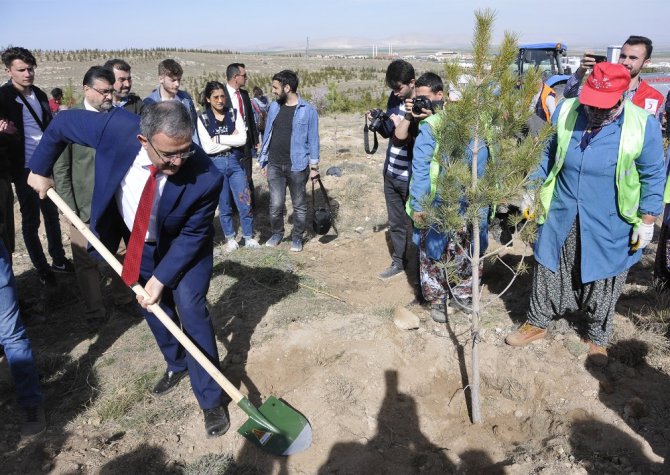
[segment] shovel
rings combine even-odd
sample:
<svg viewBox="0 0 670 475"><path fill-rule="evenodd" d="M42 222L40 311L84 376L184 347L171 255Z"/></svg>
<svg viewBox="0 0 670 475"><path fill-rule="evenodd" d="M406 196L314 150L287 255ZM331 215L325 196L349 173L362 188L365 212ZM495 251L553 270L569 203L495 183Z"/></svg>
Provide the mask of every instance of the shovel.
<svg viewBox="0 0 670 475"><path fill-rule="evenodd" d="M311 426L304 416L274 396L269 396L258 409L245 397L195 345L157 304L153 304L148 307L153 313L182 345L229 396L250 418L237 430L240 434L259 447L275 455L289 455L303 451L311 445L312 435ZM52 187L47 191L47 195L84 236L120 277L122 271L122 265L60 197ZM137 281L129 287L136 293L146 298L150 297Z"/></svg>

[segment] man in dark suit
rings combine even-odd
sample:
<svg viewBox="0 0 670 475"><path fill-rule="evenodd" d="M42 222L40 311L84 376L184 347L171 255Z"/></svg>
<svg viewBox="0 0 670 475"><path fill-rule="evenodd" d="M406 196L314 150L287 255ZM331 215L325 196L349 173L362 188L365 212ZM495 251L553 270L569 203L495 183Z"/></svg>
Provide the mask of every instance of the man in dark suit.
<svg viewBox="0 0 670 475"><path fill-rule="evenodd" d="M118 107L106 114L75 110L59 114L47 130L29 165L32 171L28 182L43 198L53 182L50 178L53 164L69 142L96 148L95 181L90 216L90 228L110 251L115 252L122 238L126 241L128 249L124 263L124 277L129 262L133 243L138 236L144 241L138 280L150 296L149 300L138 297L146 318L167 363L167 371L152 391L155 396L163 395L173 389L188 372L194 393L204 414L207 437L215 437L224 434L230 425L225 410L221 405L222 389L184 349L162 324L146 308L160 300L161 306L184 330L209 359L218 367L219 359L212 323L206 307L206 297L213 268L213 219L222 185L222 178L207 155L198 147L193 147L191 133L193 129L189 113L179 101L164 101L145 106L141 118ZM149 214L141 197L149 181L155 185L155 192ZM130 231L146 210L147 229L140 234Z"/></svg>
<svg viewBox="0 0 670 475"><path fill-rule="evenodd" d="M247 139L245 144L239 148L243 153L243 158L241 162L246 172L250 187L253 207L254 189L252 175L252 161L259 143L259 133L254 119L253 108L248 91L241 88L247 83L248 77L244 63L233 63L227 66L226 73L227 82L225 90L226 99L226 103L232 106L244 120Z"/></svg>

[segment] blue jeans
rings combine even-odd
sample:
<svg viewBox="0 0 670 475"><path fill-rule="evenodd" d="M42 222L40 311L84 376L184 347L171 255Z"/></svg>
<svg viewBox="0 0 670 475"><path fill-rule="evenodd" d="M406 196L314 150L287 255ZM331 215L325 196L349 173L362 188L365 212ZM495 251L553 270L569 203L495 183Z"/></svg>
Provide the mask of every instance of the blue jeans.
<svg viewBox="0 0 670 475"><path fill-rule="evenodd" d="M18 300L13 271L9 260L9 256L2 240L0 240L0 343L3 347L15 384L17 392L17 398L19 405L26 407L38 405L42 402L42 395L39 385L39 380L29 340L19 314Z"/></svg>
<svg viewBox="0 0 670 475"><path fill-rule="evenodd" d="M48 250L53 262L59 265L65 261L65 254L62 241L58 210L54 203L49 199L41 200L38 194L26 183L30 170L25 168L23 178L15 181L15 188L20 207L23 239L33 266L39 271L46 271L49 267L39 238L38 231L40 224L40 211L44 219L45 229L47 237Z"/></svg>
<svg viewBox="0 0 670 475"><path fill-rule="evenodd" d="M242 234L244 238L253 238L253 212L251 204L251 195L246 173L238 158L229 155L225 156L212 157L212 160L216 168L220 171L224 178L223 185L219 200L220 221L222 229L226 239L231 239L235 237L236 232L234 227L232 218L233 212L231 198L231 194L237 208L240 219L240 223L242 230Z"/></svg>
<svg viewBox="0 0 670 475"><path fill-rule="evenodd" d="M267 176L270 195L270 217L272 234L284 234L284 220L283 211L285 202L286 190L287 184L289 189L293 211L293 225L292 240L302 239L305 228L307 212L306 189L306 184L309 178L309 166L302 171L294 172L291 171L291 164L274 164L270 162L267 166Z"/></svg>

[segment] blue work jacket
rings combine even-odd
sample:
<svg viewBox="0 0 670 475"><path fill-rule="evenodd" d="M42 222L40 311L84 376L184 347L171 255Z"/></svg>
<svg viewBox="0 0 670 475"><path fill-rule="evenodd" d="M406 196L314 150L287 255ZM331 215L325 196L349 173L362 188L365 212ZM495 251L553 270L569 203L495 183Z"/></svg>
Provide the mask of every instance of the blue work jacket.
<svg viewBox="0 0 670 475"><path fill-rule="evenodd" d="M587 119L583 107L579 107L579 113L562 168L557 176L557 181L546 222L538 228L538 235L534 251L536 261L553 272L558 270L560 251L578 214L579 224L581 260L580 265L582 284L615 276L641 260L641 250L632 253L630 243L632 227L619 213L616 196L616 168L623 121L623 113L613 122L605 126L586 144L582 145L582 138L587 127ZM659 122L650 114L646 124L643 151L635 162L640 178L640 214L660 215L663 208L662 198L665 180L662 137ZM545 150L536 177L544 180L554 164L557 145L556 133ZM555 126L559 116L560 104L551 119Z"/></svg>
<svg viewBox="0 0 670 475"><path fill-rule="evenodd" d="M431 191L430 165L436 154L437 143L432 129L428 122L422 121L419 126L419 133L414 144L412 166L412 171L409 189L409 200L414 211L424 211L420 203ZM429 258L433 260L439 260L442 256L450 238L449 232L442 232L432 225L425 238L425 249ZM482 213L482 220L480 224L480 252L483 253L488 248L488 224L487 219L488 207ZM479 178L483 176L489 156L488 148L482 143L477 155L478 173ZM474 143L472 141L467 151L467 158L468 164L472 164L472 159ZM418 246L420 238L420 230L415 227L413 234L413 243ZM441 200L440 196L436 194L433 206L439 206ZM448 169L441 166L439 174L448 173ZM462 206L468 206L464 202Z"/></svg>

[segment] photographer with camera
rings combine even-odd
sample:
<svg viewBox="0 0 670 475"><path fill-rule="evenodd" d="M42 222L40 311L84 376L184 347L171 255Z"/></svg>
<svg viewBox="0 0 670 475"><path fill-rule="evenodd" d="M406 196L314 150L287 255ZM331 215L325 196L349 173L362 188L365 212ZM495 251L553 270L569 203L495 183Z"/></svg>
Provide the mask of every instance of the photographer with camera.
<svg viewBox="0 0 670 475"><path fill-rule="evenodd" d="M447 161L437 142L436 131L444 119L444 115L436 112L443 108L444 100L443 81L438 75L430 72L422 75L416 80L414 101L406 101L408 113L406 121L418 122L418 133L414 142L412 168L412 174L409 187L409 197L406 207L407 214L411 217L414 223L413 241L419 248L419 278L423 297L430 305L432 319L437 322L445 323L447 314L447 303L451 294L453 303L457 308L468 312L471 305L471 283L472 269L467 254L470 250L471 234L467 228L440 230L426 222L428 211L421 206L428 201L432 207L438 207L441 201L437 187L437 182L440 176L449 172ZM453 262L458 276L457 282L449 282L447 273L440 263L446 260ZM482 174L488 158L488 149L482 146L478 154L478 174ZM488 228L486 222L486 213L483 213L480 233L482 253L486 248ZM405 129L399 125L396 129L396 136ZM463 207L468 206L463 200Z"/></svg>
<svg viewBox="0 0 670 475"><path fill-rule="evenodd" d="M636 105L646 110L660 120L665 98L645 81L640 78L640 73L650 62L653 49L652 41L646 37L633 35L628 38L623 45L619 54L618 63L624 66L629 72L631 79L629 87L625 94L625 99L629 99ZM564 98L571 98L577 97L582 89L582 82L587 72L591 72L597 63L604 61L606 57L586 52L581 59L580 66L568 80L564 90Z"/></svg>
<svg viewBox="0 0 670 475"><path fill-rule="evenodd" d="M384 138L390 139L383 168L384 190L392 248L392 264L378 275L379 279L384 280L389 279L403 272L407 265L407 248L409 237L410 222L404 210L405 204L408 197L409 177L411 165L411 147L406 144L396 144L393 137L396 127L402 122L402 118L405 113L405 99L414 97L415 70L410 63L400 59L391 62L387 69L385 83L392 91L388 98L386 114L377 108L368 112L367 117L371 123L370 130L376 131Z"/></svg>

